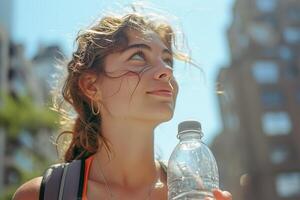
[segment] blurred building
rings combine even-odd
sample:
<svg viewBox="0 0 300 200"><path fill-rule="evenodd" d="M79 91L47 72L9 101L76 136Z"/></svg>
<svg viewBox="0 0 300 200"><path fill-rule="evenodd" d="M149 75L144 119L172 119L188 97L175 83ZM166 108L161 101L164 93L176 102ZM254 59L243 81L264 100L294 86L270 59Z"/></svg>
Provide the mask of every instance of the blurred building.
<svg viewBox="0 0 300 200"><path fill-rule="evenodd" d="M1 151L1 170L2 178L1 176L0 190L10 185L19 184L21 174L20 170L24 170L30 172L35 166L37 164L32 152L36 152L37 156L42 157L46 160L53 161L57 159L57 156L55 148L51 142L51 137L53 134L48 128L40 128L37 132L33 133L25 129L20 130L17 138L8 136L3 128L1 130L4 134L2 142ZM46 104L49 99L50 87L45 88L46 77L35 72L45 70L45 73L49 73L45 67L34 60L32 62L24 57L24 47L21 45L17 45L10 42L8 46L8 56L4 59L7 59L8 66L6 74L7 86L7 93L16 100L23 96L27 96L32 98L34 104L41 107L46 105ZM51 62L52 54L45 54L44 59L49 61L48 63L50 66ZM37 56L42 52L38 51ZM47 74L49 78L51 74Z"/></svg>
<svg viewBox="0 0 300 200"><path fill-rule="evenodd" d="M300 62L300 1L296 0L256 0L252 1L244 0L236 0L233 9L233 21L228 31L228 38L231 56L230 66L221 69L218 76L219 103L223 122L223 131L215 140L212 147L220 167L221 186L233 193L234 199L241 200L300 200L300 194Z"/></svg>
<svg viewBox="0 0 300 200"><path fill-rule="evenodd" d="M40 47L36 54L32 60L26 58L24 52L25 48L23 45L14 43L10 33L12 32L12 0L1 0L0 3L0 93L8 95L17 100L22 96L27 96L32 98L34 104L41 107L49 103L49 97L52 81L51 77L55 70L54 66L57 62L57 60L62 58L60 48L56 45ZM32 154L34 152L44 159L50 162L56 160L57 156L55 148L50 141L53 134L48 128L41 128L35 134L24 129L19 132L17 138L10 136L0 122L0 196L5 193L5 189L14 184L20 185L20 170L31 171L38 164ZM0 108L5 107L2 96L0 96Z"/></svg>
<svg viewBox="0 0 300 200"><path fill-rule="evenodd" d="M9 49L9 41L7 33L4 28L0 26L0 64L0 90L3 91L7 91L7 86L8 88L7 81L8 61Z"/></svg>
<svg viewBox="0 0 300 200"><path fill-rule="evenodd" d="M36 55L33 57L32 62L32 72L34 76L38 80L35 80L39 82L38 89L37 89L39 92L35 94L35 99L41 104L45 103L45 102L49 101L50 96L50 92L56 84L58 80L57 79L57 73L60 73L57 66L60 65L63 60L63 53L61 49L58 45L52 45L46 46L40 45Z"/></svg>
<svg viewBox="0 0 300 200"><path fill-rule="evenodd" d="M33 91L35 101L36 104L45 107L51 105L52 101L51 91L56 87L59 78L58 73L63 73L60 71L58 71L58 65L60 65L64 57L64 53L58 45L54 44L46 46L40 45L39 49L31 61L32 66L31 71L32 77L30 85L34 92ZM35 144L37 149L40 149L40 153L46 157L47 157L49 161L53 161L57 160L57 154L55 149L53 145L50 141L49 136L57 135L54 133L48 131L50 130L41 129L37 135L36 140L40 141Z"/></svg>
<svg viewBox="0 0 300 200"><path fill-rule="evenodd" d="M0 94L7 91L8 87L7 80L8 63L9 47L9 34L11 30L11 23L12 19L11 15L12 11L12 1L10 0L2 0L4 1L0 1ZM0 126L0 194L4 193L3 192L4 178L4 162L3 160L5 152L5 133L4 129ZM0 99L0 105L1 103L1 97Z"/></svg>
<svg viewBox="0 0 300 200"><path fill-rule="evenodd" d="M14 0L1 0L0 3L0 27L5 30L6 33L7 31L7 35L11 35L10 34L12 30L13 14L13 8Z"/></svg>

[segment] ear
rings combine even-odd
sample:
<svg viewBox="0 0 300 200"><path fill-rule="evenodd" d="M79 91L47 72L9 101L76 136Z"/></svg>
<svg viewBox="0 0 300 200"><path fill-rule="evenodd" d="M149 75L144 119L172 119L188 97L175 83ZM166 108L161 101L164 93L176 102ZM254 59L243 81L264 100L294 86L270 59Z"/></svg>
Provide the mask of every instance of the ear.
<svg viewBox="0 0 300 200"><path fill-rule="evenodd" d="M84 95L90 99L96 100L97 98L98 100L101 94L100 87L99 89L97 82L98 84L98 78L99 78L97 74L96 73L88 72L81 75L78 82L79 86L79 87Z"/></svg>

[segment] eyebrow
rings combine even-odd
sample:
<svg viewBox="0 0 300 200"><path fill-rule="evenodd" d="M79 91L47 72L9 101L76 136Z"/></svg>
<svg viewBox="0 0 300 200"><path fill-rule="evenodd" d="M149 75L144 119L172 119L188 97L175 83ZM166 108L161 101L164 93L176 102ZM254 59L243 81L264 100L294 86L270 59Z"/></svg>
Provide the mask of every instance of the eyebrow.
<svg viewBox="0 0 300 200"><path fill-rule="evenodd" d="M150 46L142 43L139 43L135 44L129 45L123 49L123 52L129 50L129 49L138 48L146 49L151 51L152 49ZM168 53L168 54L172 55L171 51L169 49L165 48L164 48L162 52L164 53Z"/></svg>

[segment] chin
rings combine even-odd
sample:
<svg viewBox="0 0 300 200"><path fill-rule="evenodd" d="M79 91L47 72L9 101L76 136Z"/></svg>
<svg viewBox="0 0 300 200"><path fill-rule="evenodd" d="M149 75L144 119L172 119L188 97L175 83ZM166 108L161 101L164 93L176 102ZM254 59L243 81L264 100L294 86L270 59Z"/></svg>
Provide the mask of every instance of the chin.
<svg viewBox="0 0 300 200"><path fill-rule="evenodd" d="M162 112L158 113L150 115L140 115L143 116L143 120L151 121L158 125L158 124L169 121L173 118L173 112Z"/></svg>
<svg viewBox="0 0 300 200"><path fill-rule="evenodd" d="M159 113L159 116L156 118L158 119L160 123L169 121L173 118L173 114L175 113L171 112L170 113L164 112L166 113Z"/></svg>
<svg viewBox="0 0 300 200"><path fill-rule="evenodd" d="M161 107L149 108L146 110L140 110L140 112L136 113L136 116L142 117L145 120L154 122L160 124L160 123L169 121L173 118L174 112L173 108L170 106L167 107L165 106Z"/></svg>

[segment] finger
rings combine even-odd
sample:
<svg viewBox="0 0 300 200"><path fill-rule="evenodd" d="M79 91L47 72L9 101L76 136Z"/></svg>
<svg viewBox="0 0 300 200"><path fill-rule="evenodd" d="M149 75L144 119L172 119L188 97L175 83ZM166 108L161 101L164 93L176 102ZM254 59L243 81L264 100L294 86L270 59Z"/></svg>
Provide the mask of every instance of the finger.
<svg viewBox="0 0 300 200"><path fill-rule="evenodd" d="M229 200L232 200L232 196L231 193L230 193L227 191L223 191L222 194L223 192L223 196Z"/></svg>
<svg viewBox="0 0 300 200"><path fill-rule="evenodd" d="M212 191L214 196L217 198L222 198L223 197L222 192L221 190L217 189L213 189Z"/></svg>
<svg viewBox="0 0 300 200"><path fill-rule="evenodd" d="M217 200L232 200L232 195L227 191L222 191L218 189L215 189L212 191Z"/></svg>

